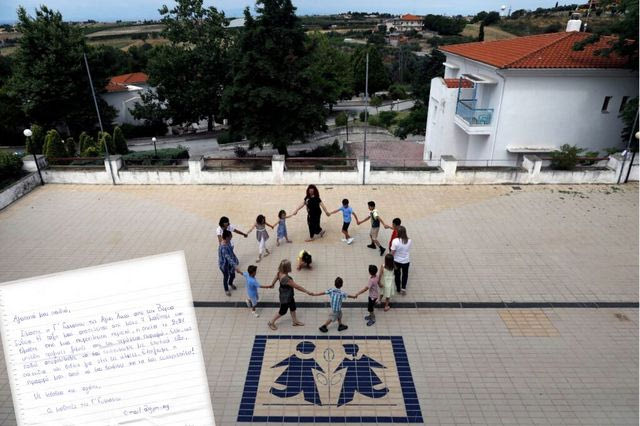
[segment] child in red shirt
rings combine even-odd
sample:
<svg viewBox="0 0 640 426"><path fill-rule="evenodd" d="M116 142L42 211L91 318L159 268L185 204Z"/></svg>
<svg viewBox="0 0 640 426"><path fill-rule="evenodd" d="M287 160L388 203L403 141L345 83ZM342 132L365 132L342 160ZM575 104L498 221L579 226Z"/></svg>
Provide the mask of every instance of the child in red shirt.
<svg viewBox="0 0 640 426"><path fill-rule="evenodd" d="M401 225L401 219L399 218L394 218L392 222L392 229L393 229L390 240L389 241L389 250L391 250L391 246L392 242L395 238L397 238L398 233L397 232L398 227Z"/></svg>

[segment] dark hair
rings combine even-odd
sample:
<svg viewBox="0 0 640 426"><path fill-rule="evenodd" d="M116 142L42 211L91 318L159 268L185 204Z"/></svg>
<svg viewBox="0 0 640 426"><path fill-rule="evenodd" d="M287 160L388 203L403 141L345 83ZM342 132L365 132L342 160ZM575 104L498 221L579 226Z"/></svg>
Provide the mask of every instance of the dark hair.
<svg viewBox="0 0 640 426"><path fill-rule="evenodd" d="M376 275L378 271L378 269L376 265L369 265L368 270L370 275Z"/></svg>
<svg viewBox="0 0 640 426"><path fill-rule="evenodd" d="M336 288L341 288L343 285L343 279L341 277L337 277L334 283Z"/></svg>
<svg viewBox="0 0 640 426"><path fill-rule="evenodd" d="M308 265L312 263L312 257L308 252L304 251L301 257L302 261Z"/></svg>
<svg viewBox="0 0 640 426"><path fill-rule="evenodd" d="M349 200L345 198L345 199L342 200L342 204L343 206L347 206L349 204Z"/></svg>
<svg viewBox="0 0 640 426"><path fill-rule="evenodd" d="M399 218L395 218L392 220L392 224L396 226L396 227L401 225L401 219Z"/></svg>
<svg viewBox="0 0 640 426"><path fill-rule="evenodd" d="M249 265L251 266L248 266L247 271L250 275L254 275L255 274L257 270L257 266L253 265Z"/></svg>
<svg viewBox="0 0 640 426"><path fill-rule="evenodd" d="M309 194L309 190L312 189L314 190L314 195L316 198L320 198L319 192L316 186L312 184L308 186L306 190L305 200L310 198Z"/></svg>
<svg viewBox="0 0 640 426"><path fill-rule="evenodd" d="M258 215L256 219L256 223L262 225L265 223L265 216L261 214L259 215Z"/></svg>
<svg viewBox="0 0 640 426"><path fill-rule="evenodd" d="M284 216L286 216L286 211L284 210L280 210L278 213L278 217L281 218Z"/></svg>
<svg viewBox="0 0 640 426"><path fill-rule="evenodd" d="M221 228L224 224L228 224L230 222L228 217L224 216L222 216L219 221L219 226L221 226Z"/></svg>
<svg viewBox="0 0 640 426"><path fill-rule="evenodd" d="M384 261L384 265L385 269L389 270L393 270L395 267L394 260L394 256L391 254L389 253L385 255Z"/></svg>
<svg viewBox="0 0 640 426"><path fill-rule="evenodd" d="M369 207L371 207L375 208L375 203L374 201L370 201L367 203Z"/></svg>
<svg viewBox="0 0 640 426"><path fill-rule="evenodd" d="M397 230L398 238L402 240L403 244L407 244L408 240L409 239L407 235L406 228L403 226L399 226Z"/></svg>
<svg viewBox="0 0 640 426"><path fill-rule="evenodd" d="M232 233L229 231L225 229L222 233L222 236L223 240L227 240L232 237Z"/></svg>

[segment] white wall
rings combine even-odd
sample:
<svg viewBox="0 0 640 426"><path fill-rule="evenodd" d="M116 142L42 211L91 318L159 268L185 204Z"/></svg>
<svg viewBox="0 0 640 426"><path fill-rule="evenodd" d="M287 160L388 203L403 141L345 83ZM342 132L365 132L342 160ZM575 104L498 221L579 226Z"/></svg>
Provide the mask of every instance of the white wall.
<svg viewBox="0 0 640 426"><path fill-rule="evenodd" d="M495 157L503 156L508 145L539 145L559 147L564 144L575 145L590 150L603 150L607 148L624 146L619 135L624 125L618 116L620 104L623 96L635 97L638 93L638 75L629 71L613 70L582 70L534 71L504 70L506 84L501 109L499 125L496 135ZM605 96L612 96L609 106L609 113L602 113L601 109Z"/></svg>
<svg viewBox="0 0 640 426"><path fill-rule="evenodd" d="M140 94L149 87L145 85L136 84L137 87L141 87L143 90L116 92L110 92L101 94L101 97L111 106L116 110L117 114L114 120L115 123L120 124L129 123L127 124L142 125L143 121L135 119L128 110L133 109L136 103L140 103Z"/></svg>
<svg viewBox="0 0 640 426"><path fill-rule="evenodd" d="M619 136L623 126L617 114L623 96L635 97L638 92L638 74L624 70L502 70L455 55L446 54L446 62L459 68L445 68L445 78L457 78L462 74L478 74L495 80L497 84L477 85L478 108L494 108L489 134L469 136L454 123L457 89L448 89L441 78L432 79L424 153L424 158L436 160L442 155L452 155L459 159L487 159L515 161L518 155L507 152L507 146L530 147L546 146L556 148L564 144L576 145L589 150L602 150L623 145ZM605 96L612 96L608 113L602 113L601 108ZM443 110L440 106L444 99L453 104ZM435 115L435 105L439 106Z"/></svg>

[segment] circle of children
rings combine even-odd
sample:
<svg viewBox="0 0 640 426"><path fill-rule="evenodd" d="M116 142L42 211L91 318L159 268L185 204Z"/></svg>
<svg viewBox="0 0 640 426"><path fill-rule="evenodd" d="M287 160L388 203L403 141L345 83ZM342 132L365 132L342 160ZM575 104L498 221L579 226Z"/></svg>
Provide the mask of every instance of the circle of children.
<svg viewBox="0 0 640 426"><path fill-rule="evenodd" d="M342 200L342 206L330 212L325 208L315 185L309 185L303 202L290 216L282 209L278 214L276 246L282 242L291 243L287 231L286 220L298 213L302 208L306 208L309 237L305 242L310 242L317 238L322 238L326 232L320 226L322 211L328 216L341 212L343 217L342 232L342 242L351 245L354 240L348 232L353 217L358 225L371 221L369 248L378 250L384 260L379 267L373 264L368 267L369 280L366 286L351 296L342 290L343 278L335 277L334 288L319 292L310 292L300 285L288 274L292 271L291 261L285 259L280 262L277 273L270 285L260 285L256 279L257 266L251 264L244 273L238 267L238 259L235 254L232 239L234 233L247 237L255 229L259 250L256 263L270 254L266 244L269 237L267 226L274 229L277 224L270 224L262 214L257 216L255 224L245 233L235 227L226 216L221 218L217 230L219 244L218 253L218 265L223 275L223 284L226 295L231 296L231 290L238 289L234 284L236 271L246 278L247 297L246 302L255 317L259 317L256 307L258 303L258 288L273 289L278 282L280 309L267 324L273 330L277 330L276 322L290 310L293 326L304 326L296 314L295 290L313 296L328 295L331 309L328 319L319 329L326 333L331 322L337 322L339 332L348 328L342 321L342 302L347 298L355 298L368 291L368 314L365 318L368 326L375 324L375 305L384 303L384 311L390 310L390 300L397 293L406 294L409 267L411 242L399 218L393 219L391 226L387 225L379 214L373 201L368 202L368 216L360 221L346 199ZM393 229L388 254L384 255L386 250L377 239L381 225L388 229ZM306 250L302 250L297 257L297 269L312 269L312 255Z"/></svg>

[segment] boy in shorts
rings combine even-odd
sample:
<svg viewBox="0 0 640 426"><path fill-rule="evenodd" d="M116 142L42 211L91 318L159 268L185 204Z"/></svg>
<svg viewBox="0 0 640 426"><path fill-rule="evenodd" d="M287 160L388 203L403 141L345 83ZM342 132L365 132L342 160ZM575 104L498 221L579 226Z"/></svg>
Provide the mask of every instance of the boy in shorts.
<svg viewBox="0 0 640 426"><path fill-rule="evenodd" d="M351 215L358 221L358 219L352 208L349 205L349 199L343 199L341 207L329 213L329 215L337 213L341 211L343 215L343 219L342 232L344 234L344 238L340 240L346 244L350 244L353 242L353 238L349 235L348 230L349 226L351 222Z"/></svg>
<svg viewBox="0 0 640 426"><path fill-rule="evenodd" d="M247 306L251 309L253 315L258 319L259 315L256 310L259 299L258 288L271 288L268 286L263 286L256 280L257 266L253 265L249 265L246 272L242 272L239 268L235 268L238 273L243 275L246 280L246 285L247 297L246 302Z"/></svg>
<svg viewBox="0 0 640 426"><path fill-rule="evenodd" d="M334 282L335 287L322 292L310 293L311 296L329 295L331 308L328 320L323 325L319 327L319 330L324 333L328 332L328 327L332 322L337 321L338 323L338 331L346 330L348 326L342 323L342 303L347 297L355 299L357 296L349 295L341 289L343 285L343 281L341 277L337 277Z"/></svg>
<svg viewBox="0 0 640 426"><path fill-rule="evenodd" d="M368 201L368 208L370 213L366 218L362 220L357 222L359 225L371 219L371 228L370 232L371 244L367 245L368 248L374 249L378 248L380 252L380 256L383 256L386 249L382 247L378 240L378 236L381 223L385 228L389 229L390 227L384 223L378 212L374 201Z"/></svg>

